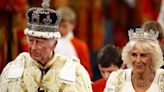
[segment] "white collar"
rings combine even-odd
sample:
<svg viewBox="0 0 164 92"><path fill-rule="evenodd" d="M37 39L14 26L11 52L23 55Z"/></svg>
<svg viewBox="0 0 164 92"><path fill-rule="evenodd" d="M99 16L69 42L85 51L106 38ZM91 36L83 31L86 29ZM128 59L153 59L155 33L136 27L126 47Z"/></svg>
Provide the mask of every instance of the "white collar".
<svg viewBox="0 0 164 92"><path fill-rule="evenodd" d="M72 39L74 36L73 32L69 32L68 34L60 38L65 39Z"/></svg>

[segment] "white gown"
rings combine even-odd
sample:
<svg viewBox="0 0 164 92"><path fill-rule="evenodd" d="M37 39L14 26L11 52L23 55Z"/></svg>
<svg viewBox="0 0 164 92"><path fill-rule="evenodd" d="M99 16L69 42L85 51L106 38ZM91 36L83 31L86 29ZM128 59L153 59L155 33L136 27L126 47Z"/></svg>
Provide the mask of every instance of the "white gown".
<svg viewBox="0 0 164 92"><path fill-rule="evenodd" d="M112 73L109 78L106 85L104 92L135 92L135 91L132 84L131 77L132 69L126 69L124 70L120 70L116 72L112 72ZM155 77L151 85L146 92L164 92L164 70L162 69L158 69L156 72ZM123 79L120 79L121 78Z"/></svg>

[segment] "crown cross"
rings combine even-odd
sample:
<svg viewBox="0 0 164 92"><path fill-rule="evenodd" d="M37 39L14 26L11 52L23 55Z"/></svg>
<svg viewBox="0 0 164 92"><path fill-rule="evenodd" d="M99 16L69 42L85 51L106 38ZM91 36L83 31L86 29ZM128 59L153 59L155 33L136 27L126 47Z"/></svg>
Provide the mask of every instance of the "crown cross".
<svg viewBox="0 0 164 92"><path fill-rule="evenodd" d="M52 18L51 20L50 15L47 15L47 17L43 19L43 23L47 25L50 25L52 22Z"/></svg>
<svg viewBox="0 0 164 92"><path fill-rule="evenodd" d="M49 8L50 4L49 6L50 0L41 0L43 1L42 6L42 7L46 9Z"/></svg>
<svg viewBox="0 0 164 92"><path fill-rule="evenodd" d="M139 28L136 28L136 30L130 29L128 32L129 40L139 39L150 40L155 40L153 41L157 40L159 33L158 31L155 31L151 29L152 30L146 31L145 31Z"/></svg>
<svg viewBox="0 0 164 92"><path fill-rule="evenodd" d="M35 11L32 15L32 22L35 23L39 23L39 14L38 16L37 11Z"/></svg>

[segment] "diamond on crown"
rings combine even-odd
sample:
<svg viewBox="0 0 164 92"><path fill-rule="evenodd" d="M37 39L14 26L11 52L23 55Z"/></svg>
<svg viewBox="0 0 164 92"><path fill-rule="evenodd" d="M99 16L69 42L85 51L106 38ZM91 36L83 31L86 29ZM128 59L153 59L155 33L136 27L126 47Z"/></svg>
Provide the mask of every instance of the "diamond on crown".
<svg viewBox="0 0 164 92"><path fill-rule="evenodd" d="M160 32L152 30L146 31L145 31L140 28L136 28L136 30L130 29L128 32L129 40L135 40L133 39L143 40L141 39L146 40L153 40L153 41L157 40L159 33Z"/></svg>

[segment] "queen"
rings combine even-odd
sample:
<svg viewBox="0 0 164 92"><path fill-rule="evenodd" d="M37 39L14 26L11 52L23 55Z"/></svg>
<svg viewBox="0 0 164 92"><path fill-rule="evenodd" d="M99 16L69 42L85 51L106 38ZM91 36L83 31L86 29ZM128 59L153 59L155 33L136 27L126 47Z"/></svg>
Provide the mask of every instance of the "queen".
<svg viewBox="0 0 164 92"><path fill-rule="evenodd" d="M163 92L164 90L164 70L159 67L163 65L163 55L157 39L157 38L159 34L157 31L150 30L145 32L145 31L141 29L138 29L134 30L130 30L128 31L129 41L123 49L122 54L122 59L125 64L127 64L128 69L123 70L119 70L115 72L112 73L108 79L104 92Z"/></svg>

